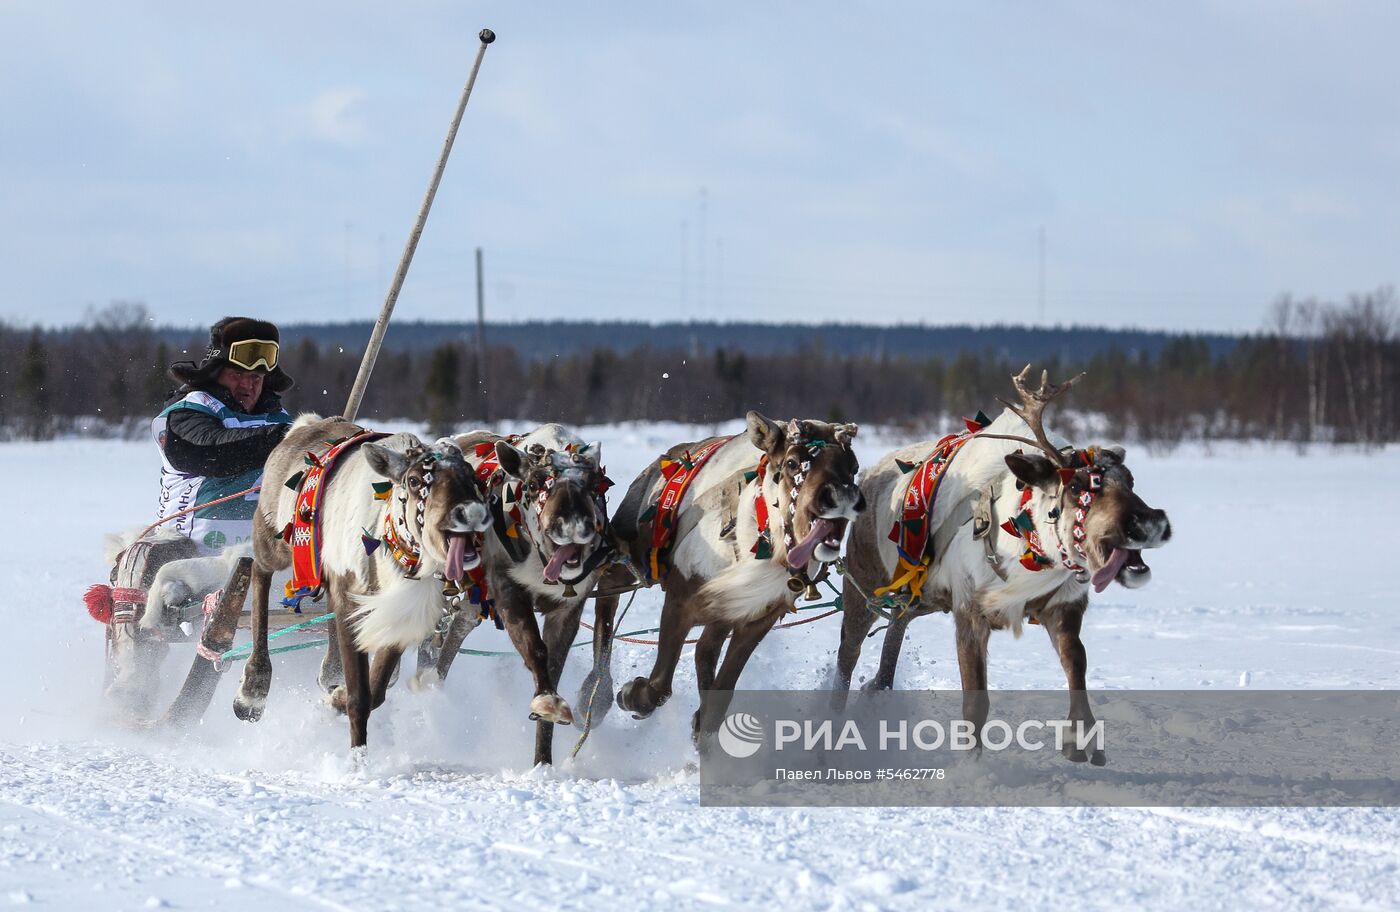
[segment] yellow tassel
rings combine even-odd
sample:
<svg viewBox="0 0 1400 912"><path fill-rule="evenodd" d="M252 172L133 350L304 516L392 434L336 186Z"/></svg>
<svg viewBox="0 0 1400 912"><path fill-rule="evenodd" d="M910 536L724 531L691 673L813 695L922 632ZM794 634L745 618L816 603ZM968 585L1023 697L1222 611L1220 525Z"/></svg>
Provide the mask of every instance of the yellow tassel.
<svg viewBox="0 0 1400 912"><path fill-rule="evenodd" d="M879 596L898 591L907 586L913 598L919 598L931 564L931 558L927 555L917 564L911 564L901 556L895 577L889 585L878 588L874 591L874 595ZM902 569L903 573L898 572Z"/></svg>

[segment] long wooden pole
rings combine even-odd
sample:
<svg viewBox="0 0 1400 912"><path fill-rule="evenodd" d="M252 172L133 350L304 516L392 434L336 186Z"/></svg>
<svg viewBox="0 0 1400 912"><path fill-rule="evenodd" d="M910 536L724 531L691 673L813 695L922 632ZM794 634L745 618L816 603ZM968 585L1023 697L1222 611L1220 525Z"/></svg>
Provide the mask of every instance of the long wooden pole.
<svg viewBox="0 0 1400 912"><path fill-rule="evenodd" d="M462 93L416 220L406 243L386 298L376 321L343 415L348 421L356 418L371 374L378 356L389 321L423 230L487 47L496 39L491 29L483 29L479 34L481 43Z"/></svg>

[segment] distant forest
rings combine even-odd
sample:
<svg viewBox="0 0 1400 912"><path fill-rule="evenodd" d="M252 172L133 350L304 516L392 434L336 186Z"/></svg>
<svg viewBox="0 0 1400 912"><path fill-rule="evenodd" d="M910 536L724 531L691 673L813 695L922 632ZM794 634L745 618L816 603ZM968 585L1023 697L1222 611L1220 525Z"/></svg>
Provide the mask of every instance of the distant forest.
<svg viewBox="0 0 1400 912"><path fill-rule="evenodd" d="M1282 298L1270 308L1261 332L1237 336L1066 328L831 325L574 323L487 324L485 362L479 363L473 326L413 323L391 326L361 413L362 420L401 418L426 421L442 430L515 417L578 424L632 420L723 421L754 407L774 417L798 416L907 427L912 433L943 429L953 416L997 409L996 397L1011 395L1009 376L1029 361L1060 379L1086 371L1054 426L1069 435L1084 427L1111 438L1167 444L1188 440L1243 439L1379 444L1396 440L1400 429L1400 313L1393 289L1384 288L1336 303ZM93 313L83 326L47 329L0 324L0 439L40 439L62 434L140 434L173 390L164 370L173 360L202 357L208 334L153 327L143 305L120 301ZM283 363L298 385L285 398L289 409L335 414L344 404L370 330L369 324L283 325Z"/></svg>

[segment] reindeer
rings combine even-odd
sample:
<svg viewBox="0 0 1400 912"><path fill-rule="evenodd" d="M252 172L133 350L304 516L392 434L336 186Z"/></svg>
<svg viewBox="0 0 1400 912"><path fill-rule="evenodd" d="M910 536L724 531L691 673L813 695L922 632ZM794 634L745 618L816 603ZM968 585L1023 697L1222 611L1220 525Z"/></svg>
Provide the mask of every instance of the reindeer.
<svg viewBox="0 0 1400 912"><path fill-rule="evenodd" d="M784 426L750 410L745 434L677 445L650 465L631 485L613 520L615 537L634 567L646 568L647 584L660 584L665 592L656 660L649 676L632 679L617 695L617 705L642 719L671 697L673 676L686 635L694 626L704 627L694 654L701 704L692 721L692 734L698 748L704 734L717 731L747 659L781 615L793 609L797 596L838 556L846 527L864 508L866 502L856 481L859 464L851 447L857 425L792 420ZM618 598L614 595L598 598L599 610L612 614ZM730 641L721 666L719 660L726 639ZM679 471L686 480L673 485Z"/></svg>
<svg viewBox="0 0 1400 912"><path fill-rule="evenodd" d="M479 430L455 438L489 493L496 529L487 539L483 558L488 591L498 618L534 679L535 693L529 705L530 718L537 722L534 763L551 765L554 726L573 724L572 707L556 692L568 654L578 630L583 607L612 552L607 531L606 490L611 485L601 464L601 443L586 443L558 424L548 424L520 437L503 437ZM461 612L441 643L425 642L420 648L416 687L432 686L446 677L463 639L480 622L477 613ZM611 637L611 615L598 608L594 632L594 675L607 673L603 663ZM543 617L543 632L535 617L536 611Z"/></svg>
<svg viewBox="0 0 1400 912"><path fill-rule="evenodd" d="M359 443L343 453L330 472L321 476L319 574L333 619L332 641L322 673L323 686L333 685L334 669L343 667L344 683L333 688L332 704L349 716L352 752L365 749L369 713L383 703L403 651L443 623L445 590L452 590L480 560L481 537L491 522L482 491L456 443L445 439L429 446L411 434L403 433ZM306 468L308 455L323 459L329 444L361 434L365 429L342 419L303 415L268 458L253 527L253 645L234 704L237 717L254 722L262 715L272 676L266 637L271 575L293 564L293 548L286 538L300 495L288 481Z"/></svg>
<svg viewBox="0 0 1400 912"><path fill-rule="evenodd" d="M847 553L843 625L834 676L837 705L842 707L863 642L880 611L889 615L878 672L867 689L892 689L897 659L910 620L936 611L953 612L965 716L979 733L987 717L987 644L991 630L1010 628L1019 636L1024 619L1044 627L1057 652L1071 692L1069 720L1093 724L1085 687L1086 655L1079 635L1090 587L1101 593L1113 580L1130 589L1148 584L1151 573L1140 552L1163 545L1172 535L1166 512L1149 507L1137 494L1121 447L1099 446L1080 450L1051 443L1043 425L1045 407L1080 378L1056 385L1043 372L1039 390L1027 386L1028 366L1012 379L1022 405L1010 405L994 423L940 441L915 444L888 455L865 476L860 487L874 507L854 524ZM1086 752L1066 744L1067 758L1104 764L1103 751ZM926 473L937 477L930 490L919 490Z"/></svg>

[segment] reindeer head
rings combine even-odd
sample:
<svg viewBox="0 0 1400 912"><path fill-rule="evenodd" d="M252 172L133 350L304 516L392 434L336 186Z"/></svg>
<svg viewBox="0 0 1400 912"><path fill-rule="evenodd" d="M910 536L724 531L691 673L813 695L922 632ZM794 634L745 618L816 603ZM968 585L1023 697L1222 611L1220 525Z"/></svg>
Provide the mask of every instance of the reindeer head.
<svg viewBox="0 0 1400 912"><path fill-rule="evenodd" d="M747 416L749 440L768 457L762 495L776 508L786 534L787 562L792 570L802 569L813 559L823 563L837 560L847 525L867 504L856 480L859 464L850 444L859 430L855 424L833 424L817 421L792 419L785 427L752 410Z"/></svg>
<svg viewBox="0 0 1400 912"><path fill-rule="evenodd" d="M408 435L408 446L402 450L376 443L364 444L367 461L372 470L395 483L390 498L390 519L395 533L409 550L421 549L421 556L443 564L443 577L459 582L466 571L479 564L482 533L491 525L490 515L481 486L465 460L462 451L452 440L445 438L428 447L414 435Z"/></svg>
<svg viewBox="0 0 1400 912"><path fill-rule="evenodd" d="M1094 590L1102 592L1114 579L1127 588L1137 588L1150 582L1151 570L1141 557L1142 550L1159 547L1171 538L1171 526L1165 511L1148 506L1134 491L1134 478L1124 463L1124 450L1120 447L1093 447L1075 452L1068 466L1059 466L1040 454L1011 454L1006 457L1007 465L1022 484L1031 486L1034 492L1028 505L1044 546L1057 545L1063 559L1082 566L1090 573Z"/></svg>
<svg viewBox="0 0 1400 912"><path fill-rule="evenodd" d="M1012 380L1021 400L1020 408L1002 400L1008 409L1024 420L1036 438L1004 437L1034 446L1041 452L1008 454L1004 459L1013 474L1031 495L1025 505L1047 552L1052 544L1058 548L1060 564L1087 572L1096 591L1101 592L1115 579L1127 588L1138 588L1150 581L1151 570L1142 560L1140 551L1161 546L1171 537L1171 527L1165 511L1149 507L1135 492L1133 476L1124 464L1124 450L1120 447L1060 448L1051 442L1044 428L1044 412L1049 403L1078 380L1082 374L1062 384L1053 384L1043 371L1039 390L1031 390L1026 382L1030 369L1029 364Z"/></svg>
<svg viewBox="0 0 1400 912"><path fill-rule="evenodd" d="M609 483L601 466L601 443L585 444L575 451L552 451L535 443L525 451L502 439L495 444L500 467L507 476L519 482L522 522L544 565L543 578L548 583L580 581L589 558L605 544L606 511L605 493Z"/></svg>

